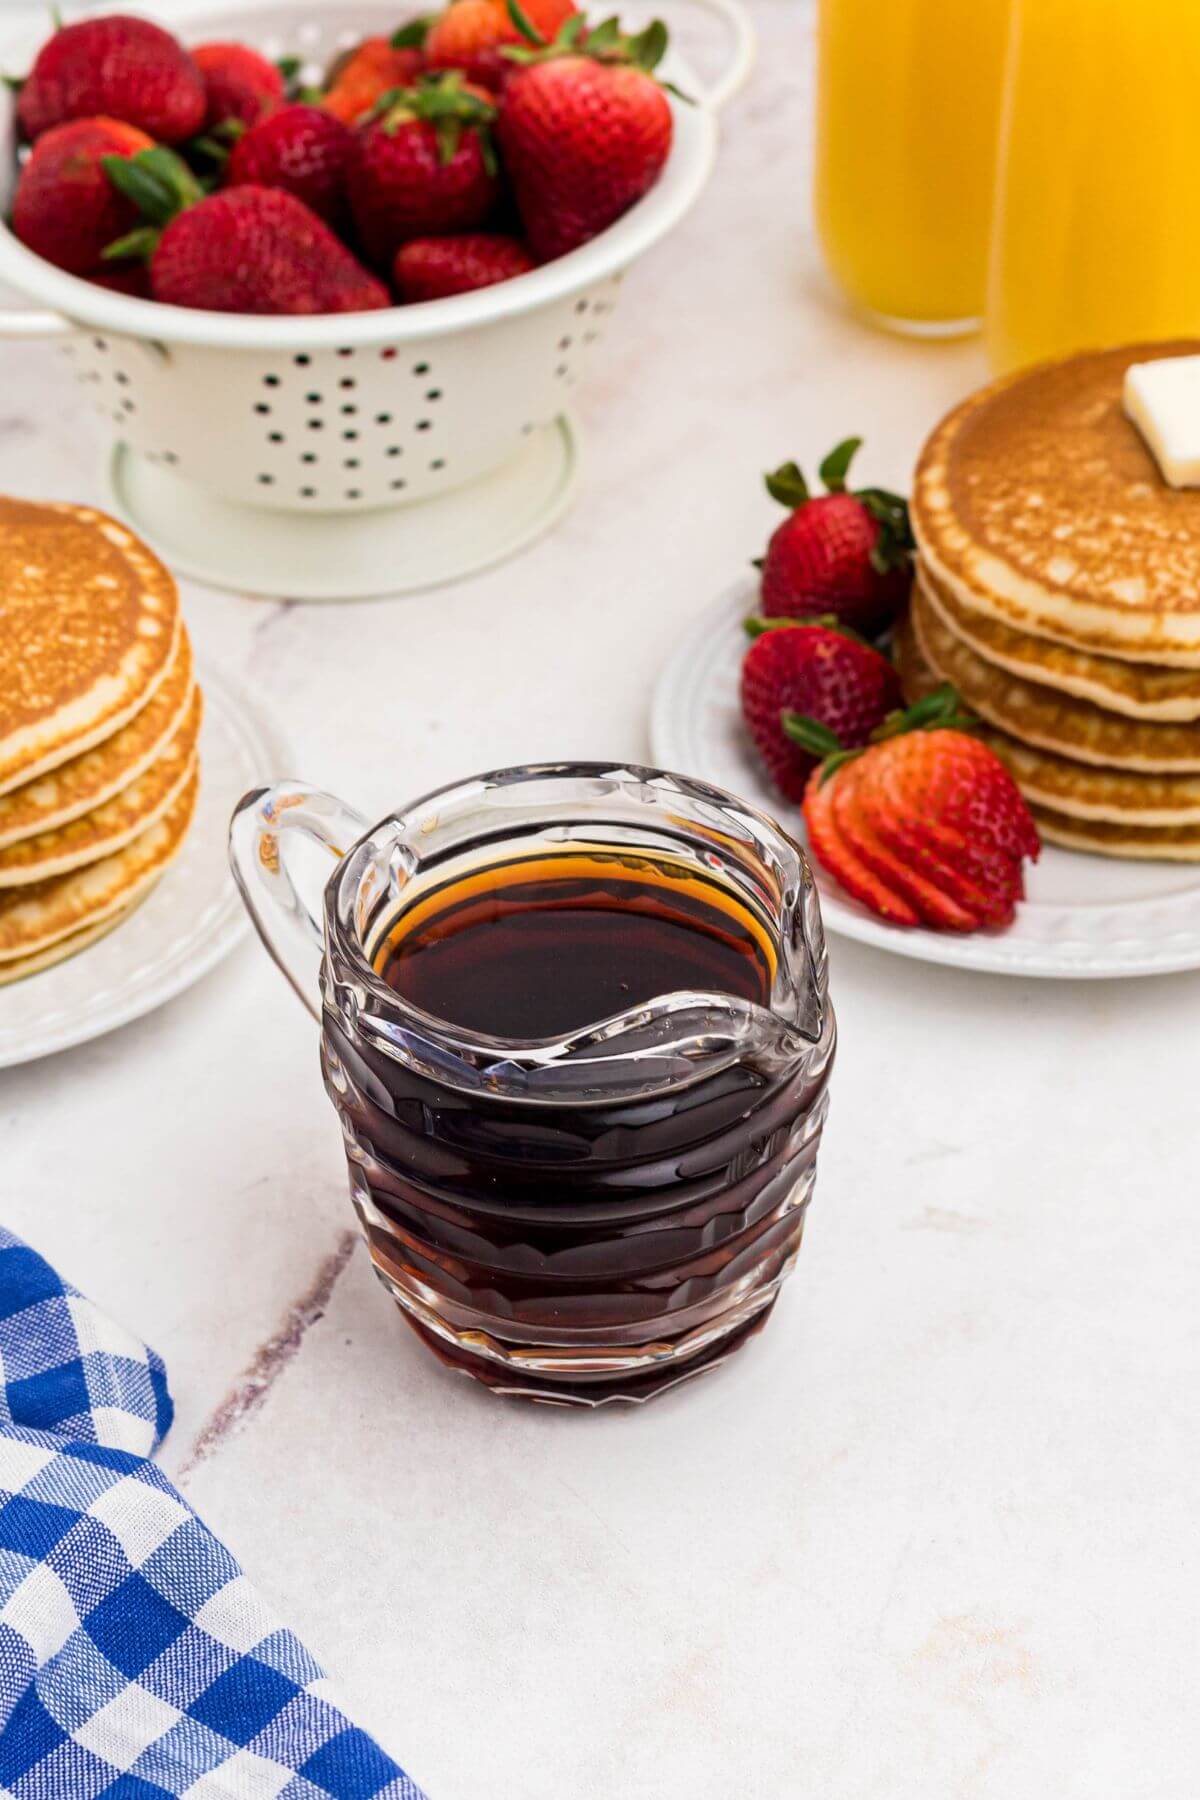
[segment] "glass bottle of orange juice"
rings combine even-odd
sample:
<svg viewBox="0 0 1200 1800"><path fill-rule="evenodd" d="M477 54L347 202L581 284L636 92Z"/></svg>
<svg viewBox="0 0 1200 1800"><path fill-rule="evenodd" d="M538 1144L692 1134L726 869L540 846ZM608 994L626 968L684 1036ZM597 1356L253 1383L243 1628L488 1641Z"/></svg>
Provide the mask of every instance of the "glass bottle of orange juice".
<svg viewBox="0 0 1200 1800"><path fill-rule="evenodd" d="M815 215L826 264L852 302L896 329L947 335L979 325L984 303L998 117L1010 0L819 0Z"/></svg>
<svg viewBox="0 0 1200 1800"><path fill-rule="evenodd" d="M1000 371L1087 347L1200 333L1200 0L1014 0L1014 32L1002 131L988 309L989 354Z"/></svg>

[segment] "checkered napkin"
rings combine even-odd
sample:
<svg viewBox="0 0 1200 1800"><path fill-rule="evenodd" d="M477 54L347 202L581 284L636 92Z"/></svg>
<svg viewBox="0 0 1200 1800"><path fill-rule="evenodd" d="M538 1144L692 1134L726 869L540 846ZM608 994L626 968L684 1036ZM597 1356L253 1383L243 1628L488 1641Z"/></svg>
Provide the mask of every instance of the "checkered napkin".
<svg viewBox="0 0 1200 1800"><path fill-rule="evenodd" d="M235 1561L148 1459L172 1420L163 1362L71 1288L31 1248L0 1228L0 1795L5 1800L139 1800L330 1800L424 1800L418 1787L333 1702L322 1670L291 1633L280 1627Z"/></svg>

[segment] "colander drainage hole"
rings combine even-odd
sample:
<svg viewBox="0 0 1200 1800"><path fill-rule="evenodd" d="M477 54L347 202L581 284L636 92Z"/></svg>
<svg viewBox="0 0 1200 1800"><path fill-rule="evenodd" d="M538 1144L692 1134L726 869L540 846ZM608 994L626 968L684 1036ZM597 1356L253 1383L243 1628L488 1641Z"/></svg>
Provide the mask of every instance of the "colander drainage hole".
<svg viewBox="0 0 1200 1800"><path fill-rule="evenodd" d="M311 487L303 487L299 490L300 497L308 499L316 497L316 489Z"/></svg>
<svg viewBox="0 0 1200 1800"><path fill-rule="evenodd" d="M345 496L349 500L357 500L362 497L360 489L348 489Z"/></svg>
<svg viewBox="0 0 1200 1800"><path fill-rule="evenodd" d="M430 365L426 362L419 362L413 366L412 372L414 376L424 376L430 372Z"/></svg>
<svg viewBox="0 0 1200 1800"><path fill-rule="evenodd" d="M387 448L386 453L388 457L394 458L399 456L403 453L402 446L396 445L392 445Z"/></svg>
<svg viewBox="0 0 1200 1800"><path fill-rule="evenodd" d="M269 387L274 388L280 386L280 377L276 374L268 374L263 377L263 384Z"/></svg>
<svg viewBox="0 0 1200 1800"><path fill-rule="evenodd" d="M352 416L357 414L359 408L354 404L343 404L340 409L341 413L346 416Z"/></svg>
<svg viewBox="0 0 1200 1800"><path fill-rule="evenodd" d="M445 468L445 462L443 458L438 458L431 461L430 466L431 471L439 471Z"/></svg>
<svg viewBox="0 0 1200 1800"><path fill-rule="evenodd" d="M358 430L346 430L341 433L343 441L356 441L359 436Z"/></svg>
<svg viewBox="0 0 1200 1800"><path fill-rule="evenodd" d="M273 475L264 472L257 475L257 480L259 484L266 485L272 485L275 479Z"/></svg>
<svg viewBox="0 0 1200 1800"><path fill-rule="evenodd" d="M307 403L311 405L318 405L322 404L322 394L309 392L306 396Z"/></svg>
<svg viewBox="0 0 1200 1800"><path fill-rule="evenodd" d="M391 490L401 490L405 488L407 484L404 479L395 479L390 484Z"/></svg>
<svg viewBox="0 0 1200 1800"><path fill-rule="evenodd" d="M317 463L318 459L316 453L302 453L301 459L302 463L310 465Z"/></svg>
<svg viewBox="0 0 1200 1800"><path fill-rule="evenodd" d="M319 418L310 418L307 422L309 430L322 430L324 427L324 422Z"/></svg>
<svg viewBox="0 0 1200 1800"><path fill-rule="evenodd" d="M272 410L271 406L267 403L263 402L255 403L254 411L260 415L269 415Z"/></svg>
<svg viewBox="0 0 1200 1800"><path fill-rule="evenodd" d="M307 353L298 353L293 359L295 366L309 366L311 362L311 356Z"/></svg>
<svg viewBox="0 0 1200 1800"><path fill-rule="evenodd" d="M286 441L284 433L277 431L273 431L268 434L268 441L275 444L281 444Z"/></svg>
<svg viewBox="0 0 1200 1800"><path fill-rule="evenodd" d="M416 422L416 431L423 432L430 430L432 426L432 421L427 419L421 419Z"/></svg>
<svg viewBox="0 0 1200 1800"><path fill-rule="evenodd" d="M349 458L344 460L343 467L348 470L353 470L357 469L361 466L359 458Z"/></svg>

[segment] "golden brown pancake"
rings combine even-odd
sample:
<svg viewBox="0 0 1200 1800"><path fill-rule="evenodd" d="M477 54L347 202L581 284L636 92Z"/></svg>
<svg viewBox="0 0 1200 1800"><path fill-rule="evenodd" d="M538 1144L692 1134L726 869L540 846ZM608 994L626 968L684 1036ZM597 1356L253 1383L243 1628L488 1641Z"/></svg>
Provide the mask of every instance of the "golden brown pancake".
<svg viewBox="0 0 1200 1800"><path fill-rule="evenodd" d="M1200 775L1150 775L1089 765L1020 743L1003 731L986 726L980 734L1009 767L1029 804L1084 820L1099 820L1132 827L1184 826L1200 828ZM937 687L940 679L922 657L909 620L896 629L895 656L906 701L913 702Z"/></svg>
<svg viewBox="0 0 1200 1800"><path fill-rule="evenodd" d="M35 956L54 945L125 911L144 896L182 845L193 814L198 782L194 769L181 794L163 817L119 851L85 867L27 887L7 889L0 894L0 965Z"/></svg>
<svg viewBox="0 0 1200 1800"><path fill-rule="evenodd" d="M33 954L0 962L0 987L11 984L69 959L107 935L124 921L136 906L131 906L90 926L69 935Z"/></svg>
<svg viewBox="0 0 1200 1800"><path fill-rule="evenodd" d="M919 581L914 584L910 614L914 635L924 658L941 679L953 683L971 711L1019 741L1079 761L1108 768L1178 774L1200 771L1200 724L1172 724L1133 720L1010 674L988 663L947 627L926 596Z"/></svg>
<svg viewBox="0 0 1200 1800"><path fill-rule="evenodd" d="M136 780L99 807L64 826L29 837L0 850L0 889L40 882L108 856L144 832L167 812L187 783L194 766L202 712L202 698L195 688L184 722L156 761Z"/></svg>
<svg viewBox="0 0 1200 1800"><path fill-rule="evenodd" d="M171 574L127 528L94 509L63 504L42 505L0 497L0 794L95 746L129 721L152 697L171 664L179 622L178 593Z"/></svg>
<svg viewBox="0 0 1200 1800"><path fill-rule="evenodd" d="M29 837L61 827L104 803L129 786L155 762L183 725L192 702L193 674L191 647L186 631L181 629L170 668L151 699L130 722L100 744L30 782L0 796L0 850Z"/></svg>
<svg viewBox="0 0 1200 1800"><path fill-rule="evenodd" d="M1200 670L1141 664L1091 653L1013 628L959 603L948 590L941 588L930 570L921 566L918 574L926 597L946 625L977 654L998 668L1130 717L1159 722L1193 722L1200 718Z"/></svg>
<svg viewBox="0 0 1200 1800"><path fill-rule="evenodd" d="M1200 827L1138 827L1070 817L1031 803L1030 810L1043 838L1062 847L1124 859L1200 862Z"/></svg>
<svg viewBox="0 0 1200 1800"><path fill-rule="evenodd" d="M970 397L937 426L918 460L912 503L913 524L922 557L939 585L955 602L1009 626L1105 656L1200 668L1200 490L1171 489L1121 403L1125 369L1133 363L1200 352L1200 341L1183 340L1087 353L1006 376Z"/></svg>

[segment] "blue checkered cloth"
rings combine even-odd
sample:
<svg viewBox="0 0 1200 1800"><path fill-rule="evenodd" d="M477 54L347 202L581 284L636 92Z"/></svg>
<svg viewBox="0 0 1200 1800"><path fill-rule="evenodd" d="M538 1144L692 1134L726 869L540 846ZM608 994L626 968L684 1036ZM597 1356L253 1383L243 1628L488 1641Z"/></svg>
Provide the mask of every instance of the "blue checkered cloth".
<svg viewBox="0 0 1200 1800"><path fill-rule="evenodd" d="M322 1800L424 1800L415 1783L334 1703L323 1671L294 1636L280 1626L225 1547L210 1533L149 1458L170 1424L173 1411L162 1360L96 1309L23 1242L0 1228L0 1796L8 1800Z"/></svg>

